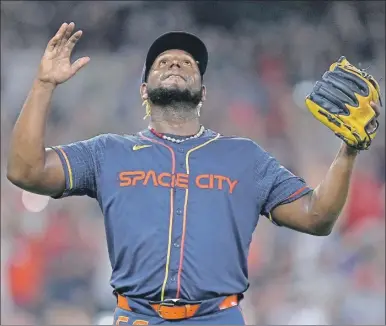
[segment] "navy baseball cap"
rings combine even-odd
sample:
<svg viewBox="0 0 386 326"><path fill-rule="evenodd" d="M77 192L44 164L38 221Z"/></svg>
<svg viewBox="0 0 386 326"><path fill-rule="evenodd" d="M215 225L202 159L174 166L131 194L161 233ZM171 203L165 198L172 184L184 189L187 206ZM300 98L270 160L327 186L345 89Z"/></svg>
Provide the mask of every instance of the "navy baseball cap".
<svg viewBox="0 0 386 326"><path fill-rule="evenodd" d="M206 47L202 40L196 36L192 34L187 32L177 31L172 31L164 34L157 38L150 47L148 51L145 64L143 69L142 76L142 81L143 83L147 81L148 74L151 67L156 58L162 53L168 50L175 49L183 50L188 53L198 62L198 67L202 78L205 73L208 61L208 52Z"/></svg>

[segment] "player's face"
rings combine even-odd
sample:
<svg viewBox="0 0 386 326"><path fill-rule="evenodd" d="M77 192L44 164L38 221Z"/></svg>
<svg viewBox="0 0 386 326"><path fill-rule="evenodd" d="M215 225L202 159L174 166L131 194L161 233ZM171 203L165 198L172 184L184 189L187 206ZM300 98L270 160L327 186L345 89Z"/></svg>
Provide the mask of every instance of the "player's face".
<svg viewBox="0 0 386 326"><path fill-rule="evenodd" d="M181 90L186 89L193 91L201 89L201 78L198 66L196 62L191 55L181 50L168 50L158 56L154 62L148 76L148 85L153 88L161 87L166 88L176 88Z"/></svg>
<svg viewBox="0 0 386 326"><path fill-rule="evenodd" d="M154 62L149 72L148 76L147 83L142 85L141 90L142 98L145 99L149 98L155 105L166 106L174 103L183 102L189 106L196 107L200 101L205 100L205 88L201 82L201 77L197 63L190 54L181 50L168 50L158 56Z"/></svg>

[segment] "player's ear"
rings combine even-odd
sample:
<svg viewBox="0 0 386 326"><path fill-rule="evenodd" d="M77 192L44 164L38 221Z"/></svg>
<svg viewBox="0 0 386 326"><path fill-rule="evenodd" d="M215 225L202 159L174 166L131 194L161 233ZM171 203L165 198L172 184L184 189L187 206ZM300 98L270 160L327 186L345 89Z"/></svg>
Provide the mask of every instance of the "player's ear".
<svg viewBox="0 0 386 326"><path fill-rule="evenodd" d="M144 101L148 99L147 85L146 83L142 83L140 87L140 93L142 101Z"/></svg>
<svg viewBox="0 0 386 326"><path fill-rule="evenodd" d="M202 85L202 97L201 101L204 102L206 99L206 89L205 85Z"/></svg>

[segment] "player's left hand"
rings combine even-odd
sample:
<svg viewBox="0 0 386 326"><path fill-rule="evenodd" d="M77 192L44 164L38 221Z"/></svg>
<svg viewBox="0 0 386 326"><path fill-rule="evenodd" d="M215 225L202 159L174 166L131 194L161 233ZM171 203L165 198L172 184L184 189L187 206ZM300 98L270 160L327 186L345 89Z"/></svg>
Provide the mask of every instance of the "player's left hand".
<svg viewBox="0 0 386 326"><path fill-rule="evenodd" d="M332 64L329 70L323 75L322 80L316 83L312 92L306 97L306 105L308 109L314 116L318 120L334 132L338 137L342 139L351 147L357 150L369 149L372 140L375 138L379 123L378 118L381 111L381 98L379 85L375 78L363 70L357 68L350 64L345 57L341 57L337 62Z"/></svg>

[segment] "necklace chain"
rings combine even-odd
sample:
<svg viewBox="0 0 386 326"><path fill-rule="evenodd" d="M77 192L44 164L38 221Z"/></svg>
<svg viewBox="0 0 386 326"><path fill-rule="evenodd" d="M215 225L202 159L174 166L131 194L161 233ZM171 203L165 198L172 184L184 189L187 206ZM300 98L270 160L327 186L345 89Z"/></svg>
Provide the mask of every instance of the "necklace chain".
<svg viewBox="0 0 386 326"><path fill-rule="evenodd" d="M191 139L201 137L205 130L204 126L201 126L199 130L196 134L185 138L179 139L174 138L158 132L154 130L155 129L149 127L149 130L156 136L165 140L175 143L181 143Z"/></svg>

